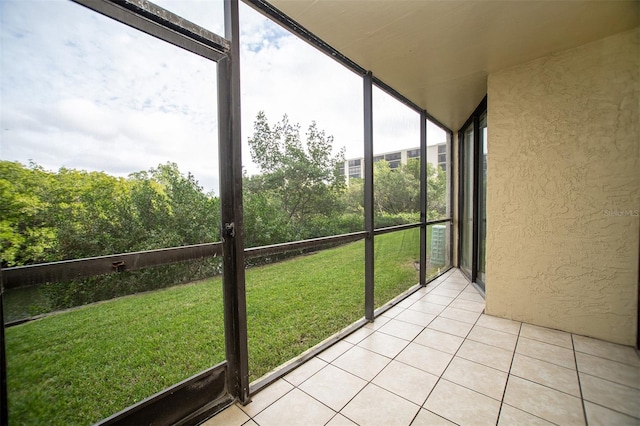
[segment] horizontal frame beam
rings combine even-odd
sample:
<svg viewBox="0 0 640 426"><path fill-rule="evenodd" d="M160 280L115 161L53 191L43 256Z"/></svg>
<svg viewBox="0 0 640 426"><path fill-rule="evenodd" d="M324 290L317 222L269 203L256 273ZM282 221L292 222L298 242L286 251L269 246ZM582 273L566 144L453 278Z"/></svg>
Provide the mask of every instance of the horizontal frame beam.
<svg viewBox="0 0 640 426"><path fill-rule="evenodd" d="M276 8L267 1L263 0L244 0L244 2L272 20L290 31L322 52L336 60L350 70L361 76L365 75L367 71L362 67L317 36L308 30L303 26Z"/></svg>
<svg viewBox="0 0 640 426"><path fill-rule="evenodd" d="M154 266L158 266L202 258L220 256L222 255L222 244L218 242L138 252L111 255L81 259L21 266L2 269L3 286L5 290L52 282L81 278L117 272L136 270Z"/></svg>
<svg viewBox="0 0 640 426"><path fill-rule="evenodd" d="M77 3L122 23L196 54L216 62L227 56L230 49L230 42L224 38L165 9L147 0L71 0Z"/></svg>
<svg viewBox="0 0 640 426"><path fill-rule="evenodd" d="M338 243L343 243L355 241L365 238L368 232L362 231L357 233L344 234L336 236L325 237L271 245L245 249L245 259L253 258L284 253L290 251L319 247L324 245Z"/></svg>
<svg viewBox="0 0 640 426"><path fill-rule="evenodd" d="M96 424L102 426L142 424L155 425L196 425L232 403L233 399L226 391L227 362L223 362L170 387L101 421Z"/></svg>
<svg viewBox="0 0 640 426"><path fill-rule="evenodd" d="M3 286L5 290L58 281L88 277L118 272L138 270L145 268L222 255L222 242L195 245L88 258L13 267L2 269ZM291 251L319 247L331 244L353 242L364 238L369 234L365 231L271 245L245 249L245 258L248 259L284 253ZM421 223L413 223L377 229L372 232L377 235L420 227ZM426 222L426 226L442 223L451 222L450 218Z"/></svg>

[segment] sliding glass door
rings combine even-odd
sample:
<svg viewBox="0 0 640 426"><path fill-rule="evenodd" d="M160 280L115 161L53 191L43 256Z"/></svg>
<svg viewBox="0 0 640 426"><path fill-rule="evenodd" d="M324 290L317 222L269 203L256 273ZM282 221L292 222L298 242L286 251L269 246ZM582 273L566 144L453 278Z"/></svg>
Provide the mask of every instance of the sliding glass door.
<svg viewBox="0 0 640 426"><path fill-rule="evenodd" d="M486 240L486 194L487 172L487 121L486 112L479 118L479 138L478 149L479 153L478 160L478 167L479 171L478 176L478 207L477 212L478 222L477 243L478 247L477 254L477 277L476 281L484 288L485 278L485 262Z"/></svg>
<svg viewBox="0 0 640 426"><path fill-rule="evenodd" d="M484 290L485 276L486 226L486 195L487 173L487 134L486 97L467 121L459 133L460 159L460 227L460 238L459 243L460 251L459 264L461 269L469 279L476 283Z"/></svg>
<svg viewBox="0 0 640 426"><path fill-rule="evenodd" d="M473 220L474 216L473 211L473 174L469 172L473 170L474 146L473 142L474 138L473 124L463 131L463 137L461 145L462 167L461 166L462 174L461 185L462 197L460 222L461 226L461 252L460 267L471 279L473 264Z"/></svg>

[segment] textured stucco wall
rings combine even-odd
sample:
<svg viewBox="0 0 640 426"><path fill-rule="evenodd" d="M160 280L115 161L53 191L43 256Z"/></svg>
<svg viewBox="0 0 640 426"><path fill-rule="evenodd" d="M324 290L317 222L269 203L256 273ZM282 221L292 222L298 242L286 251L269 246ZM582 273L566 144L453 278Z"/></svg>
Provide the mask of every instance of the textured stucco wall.
<svg viewBox="0 0 640 426"><path fill-rule="evenodd" d="M637 29L491 74L488 81L488 162L486 288L487 313L629 345L635 345L637 324L640 186L639 91L639 33Z"/></svg>

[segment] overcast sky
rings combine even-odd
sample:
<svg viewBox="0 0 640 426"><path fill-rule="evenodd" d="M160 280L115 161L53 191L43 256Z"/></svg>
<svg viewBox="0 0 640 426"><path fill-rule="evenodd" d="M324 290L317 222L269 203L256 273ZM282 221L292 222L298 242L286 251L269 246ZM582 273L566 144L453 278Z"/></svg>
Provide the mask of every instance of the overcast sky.
<svg viewBox="0 0 640 426"><path fill-rule="evenodd" d="M0 0L1 122L0 159L26 163L33 161L51 171L63 167L100 171L120 176L150 168L169 161L177 163L183 173L192 172L207 190L218 192L216 64L104 17L67 0ZM334 148L347 147L347 158L363 156L362 79L241 3L241 65L243 164L249 174L258 171L251 161L247 143L257 111L264 110L272 124L288 114L291 122L300 123L303 133L312 121L334 138ZM419 115L378 90L374 90L374 152L379 153L419 146ZM158 4L223 36L222 1L155 0ZM428 126L428 144L443 143L446 134L435 126Z"/></svg>

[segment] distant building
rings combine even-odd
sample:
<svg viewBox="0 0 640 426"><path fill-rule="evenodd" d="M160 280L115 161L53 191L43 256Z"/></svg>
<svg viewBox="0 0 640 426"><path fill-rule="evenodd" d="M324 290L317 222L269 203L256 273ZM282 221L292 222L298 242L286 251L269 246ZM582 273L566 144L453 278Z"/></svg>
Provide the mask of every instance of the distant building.
<svg viewBox="0 0 640 426"><path fill-rule="evenodd" d="M385 160L388 162L391 169L397 168L402 164L406 164L409 159L420 159L420 147L412 148L399 151L394 151L375 155L373 159L374 162ZM447 168L447 144L443 142L435 145L431 145L427 147L427 161L435 167L439 167L446 172ZM341 172L347 179L347 184L350 178L364 178L364 158L353 158L345 160Z"/></svg>

